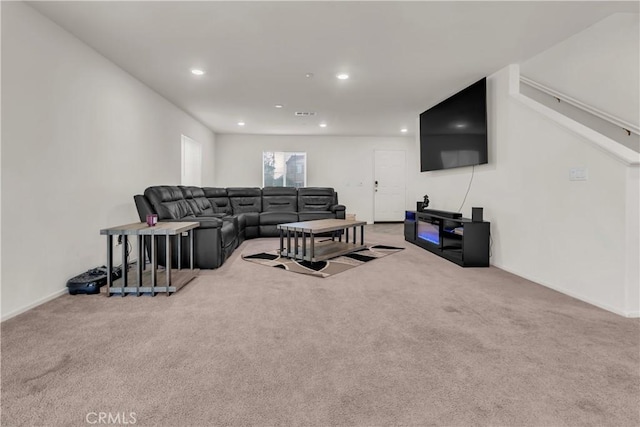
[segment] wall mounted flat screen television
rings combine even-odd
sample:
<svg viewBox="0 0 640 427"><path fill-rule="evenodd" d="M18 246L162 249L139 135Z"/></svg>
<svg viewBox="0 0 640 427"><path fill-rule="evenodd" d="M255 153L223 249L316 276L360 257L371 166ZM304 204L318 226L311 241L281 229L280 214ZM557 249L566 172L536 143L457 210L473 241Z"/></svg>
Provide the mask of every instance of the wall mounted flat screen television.
<svg viewBox="0 0 640 427"><path fill-rule="evenodd" d="M486 94L486 77L475 83L420 114L420 148L421 172L483 164L488 162L487 147L487 117Z"/></svg>

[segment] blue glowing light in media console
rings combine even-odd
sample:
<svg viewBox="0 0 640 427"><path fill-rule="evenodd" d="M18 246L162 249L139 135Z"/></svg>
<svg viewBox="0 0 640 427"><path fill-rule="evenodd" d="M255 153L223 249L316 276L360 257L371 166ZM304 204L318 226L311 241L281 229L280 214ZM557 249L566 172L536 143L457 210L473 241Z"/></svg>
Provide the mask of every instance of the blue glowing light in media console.
<svg viewBox="0 0 640 427"><path fill-rule="evenodd" d="M427 230L418 233L418 238L422 239L435 244L439 244L439 235L437 232L429 231L425 231Z"/></svg>

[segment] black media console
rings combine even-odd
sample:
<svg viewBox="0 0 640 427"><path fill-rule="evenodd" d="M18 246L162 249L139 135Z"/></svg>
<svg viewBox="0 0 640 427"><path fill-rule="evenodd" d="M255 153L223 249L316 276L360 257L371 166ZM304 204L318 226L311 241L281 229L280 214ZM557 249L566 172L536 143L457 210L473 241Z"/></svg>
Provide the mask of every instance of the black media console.
<svg viewBox="0 0 640 427"><path fill-rule="evenodd" d="M479 221L475 222L467 218L458 217L452 218L452 213L434 213L410 211L406 211L404 225L405 240L423 248L463 267L489 267L490 223L485 221Z"/></svg>

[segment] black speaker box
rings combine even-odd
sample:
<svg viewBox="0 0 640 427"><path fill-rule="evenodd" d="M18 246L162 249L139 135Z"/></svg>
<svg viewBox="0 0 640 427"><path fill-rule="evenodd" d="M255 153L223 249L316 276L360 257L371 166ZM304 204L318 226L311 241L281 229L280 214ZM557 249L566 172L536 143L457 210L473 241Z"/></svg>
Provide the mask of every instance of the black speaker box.
<svg viewBox="0 0 640 427"><path fill-rule="evenodd" d="M472 221L475 222L482 222L483 220L483 208L481 207L472 207Z"/></svg>

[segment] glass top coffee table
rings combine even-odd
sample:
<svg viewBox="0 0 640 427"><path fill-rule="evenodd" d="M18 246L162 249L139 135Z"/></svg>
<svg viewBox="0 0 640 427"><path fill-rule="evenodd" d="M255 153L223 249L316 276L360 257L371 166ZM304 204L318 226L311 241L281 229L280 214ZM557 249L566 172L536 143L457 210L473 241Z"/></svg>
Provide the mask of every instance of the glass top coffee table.
<svg viewBox="0 0 640 427"><path fill-rule="evenodd" d="M280 224L276 227L280 230L280 256L305 261L316 262L347 254L365 248L364 241L364 227L367 223L363 221L336 219L323 219L318 220ZM332 233L331 240L319 242L314 241L317 234ZM352 242L349 241L350 229L352 229ZM359 243L357 237L357 231L358 227L360 230ZM343 241L343 234L346 240Z"/></svg>

